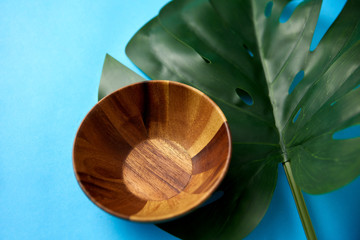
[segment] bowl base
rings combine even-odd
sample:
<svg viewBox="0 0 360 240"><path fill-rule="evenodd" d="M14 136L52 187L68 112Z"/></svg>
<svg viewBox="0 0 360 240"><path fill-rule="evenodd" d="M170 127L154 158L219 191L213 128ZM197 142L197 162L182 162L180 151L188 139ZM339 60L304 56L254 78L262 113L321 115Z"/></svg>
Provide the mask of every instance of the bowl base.
<svg viewBox="0 0 360 240"><path fill-rule="evenodd" d="M170 140L159 138L152 139L148 139L137 144L127 157L123 167L123 176L124 182L130 192L142 199L149 200L166 200L180 193L186 186L191 178L192 170L192 161L190 156L188 153L182 146L175 142Z"/></svg>

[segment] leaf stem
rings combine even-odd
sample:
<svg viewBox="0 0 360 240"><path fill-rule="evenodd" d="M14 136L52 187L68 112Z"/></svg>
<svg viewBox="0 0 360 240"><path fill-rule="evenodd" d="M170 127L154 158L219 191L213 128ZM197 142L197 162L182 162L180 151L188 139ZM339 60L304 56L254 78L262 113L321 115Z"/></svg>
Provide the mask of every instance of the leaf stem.
<svg viewBox="0 0 360 240"><path fill-rule="evenodd" d="M296 185L291 168L291 165L289 161L287 161L282 163L287 177L287 179L291 189L296 205L298 211L307 239L312 240L316 240L317 238L310 218L304 199L300 188Z"/></svg>

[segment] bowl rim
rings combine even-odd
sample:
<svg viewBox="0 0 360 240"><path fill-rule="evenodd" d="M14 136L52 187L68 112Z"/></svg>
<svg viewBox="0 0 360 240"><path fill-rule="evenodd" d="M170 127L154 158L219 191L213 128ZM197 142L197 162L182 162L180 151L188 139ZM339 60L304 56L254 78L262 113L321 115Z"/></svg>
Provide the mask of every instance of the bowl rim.
<svg viewBox="0 0 360 240"><path fill-rule="evenodd" d="M133 83L120 88L108 94L97 102L86 114L82 121L77 129L73 143L72 154L72 158L73 172L75 176L77 182L81 189L85 194L90 201L98 207L104 211L116 217L126 220L134 222L153 223L159 223L168 221L176 219L188 214L194 211L198 208L204 203L208 200L218 187L225 177L228 171L232 155L232 138L230 128L226 118L223 112L217 104L208 96L203 92L187 84L169 80L144 80L144 81ZM212 105L221 116L224 120L223 124L224 124L229 144L228 145L227 156L225 161L225 165L222 169L220 174L218 178L210 187L199 199L179 213L175 214L167 214L157 218L154 220L153 218L148 220L144 217L138 218L131 218L132 215L126 215L115 211L105 206L100 202L94 199L90 193L86 189L82 184L77 173L75 163L75 144L78 137L79 132L85 120L88 116L100 103L104 101L111 96L121 91L126 88L136 85L143 84L153 84L166 83L170 84L174 84L183 87L187 88L191 91L193 91L202 96Z"/></svg>

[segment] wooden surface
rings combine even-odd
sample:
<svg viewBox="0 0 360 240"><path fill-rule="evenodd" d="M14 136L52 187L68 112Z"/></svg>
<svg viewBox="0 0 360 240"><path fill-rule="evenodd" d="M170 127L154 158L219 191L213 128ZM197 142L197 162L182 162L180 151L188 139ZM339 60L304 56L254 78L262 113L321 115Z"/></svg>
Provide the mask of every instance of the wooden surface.
<svg viewBox="0 0 360 240"><path fill-rule="evenodd" d="M83 121L76 135L73 152L73 161L75 173L80 186L93 202L106 211L119 217L137 221L159 221L169 219L185 213L194 208L206 200L216 188L224 176L228 167L231 153L231 140L228 125L226 119L221 111L212 100L198 90L180 83L165 81L147 81L122 88L101 100L88 114Z"/></svg>

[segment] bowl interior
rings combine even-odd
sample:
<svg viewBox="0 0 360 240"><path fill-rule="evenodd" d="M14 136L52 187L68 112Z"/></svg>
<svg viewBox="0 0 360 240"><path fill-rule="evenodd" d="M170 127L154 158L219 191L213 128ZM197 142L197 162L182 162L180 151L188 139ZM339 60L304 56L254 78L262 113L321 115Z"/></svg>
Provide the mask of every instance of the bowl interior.
<svg viewBox="0 0 360 240"><path fill-rule="evenodd" d="M88 114L83 121L76 135L73 153L73 159L75 174L80 185L89 198L100 207L108 212L120 217L137 221L159 221L172 218L185 213L197 206L210 196L225 175L229 162L231 151L231 141L229 129L225 117L216 104L200 91L183 84L167 81L148 81L134 84L118 90L101 100Z"/></svg>

